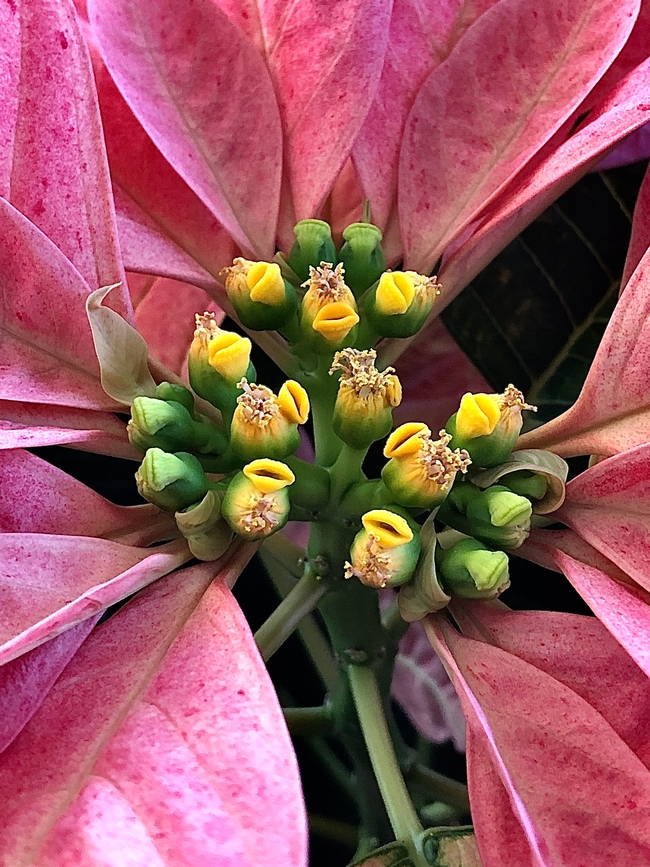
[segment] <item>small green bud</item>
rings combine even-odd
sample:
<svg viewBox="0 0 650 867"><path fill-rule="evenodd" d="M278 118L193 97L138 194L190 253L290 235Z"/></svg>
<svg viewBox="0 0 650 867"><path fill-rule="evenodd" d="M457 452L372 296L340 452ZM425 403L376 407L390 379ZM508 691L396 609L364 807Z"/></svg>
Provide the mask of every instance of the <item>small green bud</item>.
<svg viewBox="0 0 650 867"><path fill-rule="evenodd" d="M198 559L205 561L217 560L227 549L233 537L232 530L221 517L221 504L217 491L209 490L201 501L185 510L176 512L175 517L178 528L186 539L193 555Z"/></svg>
<svg viewBox="0 0 650 867"><path fill-rule="evenodd" d="M364 309L369 322L380 336L404 338L416 334L424 325L436 298L440 293L440 285L435 276L429 277L411 271L401 272L388 272L382 274L377 284L369 291L364 303Z"/></svg>
<svg viewBox="0 0 650 867"><path fill-rule="evenodd" d="M197 458L187 453L170 454L157 448L153 448L148 450L142 463L135 476L139 493L147 500L164 510L173 512L180 511L203 499L208 490L208 483L201 465Z"/></svg>
<svg viewBox="0 0 650 867"><path fill-rule="evenodd" d="M464 539L446 550L438 546L436 552L436 563L439 575L447 592L464 598L479 599L495 598L509 586L508 557L506 553L501 551L492 551L474 539Z"/></svg>
<svg viewBox="0 0 650 867"><path fill-rule="evenodd" d="M226 274L225 288L237 315L244 326L253 330L276 330L287 324L297 309L296 288L284 279L278 264L260 261L254 262L239 257L234 260L233 266L222 271Z"/></svg>
<svg viewBox="0 0 650 867"><path fill-rule="evenodd" d="M386 266L385 256L381 245L382 233L378 227L368 223L353 223L342 232L345 242L338 255L338 262L344 265L346 276L346 281L356 297L360 297L363 293L379 279Z"/></svg>
<svg viewBox="0 0 650 867"><path fill-rule="evenodd" d="M546 494L548 489L548 479L545 475L526 470L520 470L508 474L503 480L507 482L507 487L515 493L533 500L542 500Z"/></svg>
<svg viewBox="0 0 650 867"><path fill-rule="evenodd" d="M495 485L481 492L469 503L466 514L473 536L489 544L507 548L516 548L522 544L529 535L532 512L532 505L526 498L514 493L505 487Z"/></svg>
<svg viewBox="0 0 650 867"><path fill-rule="evenodd" d="M190 450L205 454L220 454L227 448L227 442L224 432L208 421L195 420L181 403L139 396L134 401L131 408L132 417L127 427L129 438L133 445L142 450L156 447L172 452Z"/></svg>
<svg viewBox="0 0 650 867"><path fill-rule="evenodd" d="M156 396L159 400L170 401L181 404L193 417L194 411L194 397L191 391L183 386L167 382L161 382L156 389Z"/></svg>
<svg viewBox="0 0 650 867"><path fill-rule="evenodd" d="M332 238L330 225L320 220L314 219L309 219L298 222L294 228L296 239L287 261L289 265L302 282L309 278L309 266L318 266L321 261L336 263L336 249Z"/></svg>

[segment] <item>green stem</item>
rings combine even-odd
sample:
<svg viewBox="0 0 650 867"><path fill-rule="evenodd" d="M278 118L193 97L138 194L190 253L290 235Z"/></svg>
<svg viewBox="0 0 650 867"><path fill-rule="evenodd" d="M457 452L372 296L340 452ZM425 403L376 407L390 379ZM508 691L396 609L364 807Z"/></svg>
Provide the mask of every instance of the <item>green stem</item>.
<svg viewBox="0 0 650 867"><path fill-rule="evenodd" d="M317 707L287 707L283 708L286 723L292 736L311 737L315 735L324 735L329 733L332 727L331 711L326 705Z"/></svg>
<svg viewBox="0 0 650 867"><path fill-rule="evenodd" d="M416 764L409 770L407 777L409 781L424 791L428 796L437 801L441 801L452 807L460 813L465 815L470 813L470 804L467 786L421 765Z"/></svg>
<svg viewBox="0 0 650 867"><path fill-rule="evenodd" d="M303 575L280 604L255 634L255 639L263 659L267 661L293 632L301 620L314 609L328 589L328 582L315 574L310 568L306 568Z"/></svg>
<svg viewBox="0 0 650 867"><path fill-rule="evenodd" d="M353 848L357 845L358 839L358 831L356 827L347 823L317 814L310 813L308 817L311 832L320 836Z"/></svg>
<svg viewBox="0 0 650 867"><path fill-rule="evenodd" d="M396 597L382 614L381 621L383 629L397 642L403 637L410 624L403 619L399 611L399 608Z"/></svg>
<svg viewBox="0 0 650 867"><path fill-rule="evenodd" d="M349 682L362 731L373 768L396 839L408 842L413 841L423 832L409 795L396 758L383 709L382 701L375 675L370 667L350 665L348 669Z"/></svg>
<svg viewBox="0 0 650 867"><path fill-rule="evenodd" d="M331 486L330 491L330 504L337 507L346 492L351 486L364 479L361 467L368 449L355 449L344 443L335 462L330 469Z"/></svg>
<svg viewBox="0 0 650 867"><path fill-rule="evenodd" d="M309 738L307 745L312 751L330 775L332 779L337 785L347 796L354 805L356 802L356 794L351 775L345 765L332 749L323 737L318 736Z"/></svg>

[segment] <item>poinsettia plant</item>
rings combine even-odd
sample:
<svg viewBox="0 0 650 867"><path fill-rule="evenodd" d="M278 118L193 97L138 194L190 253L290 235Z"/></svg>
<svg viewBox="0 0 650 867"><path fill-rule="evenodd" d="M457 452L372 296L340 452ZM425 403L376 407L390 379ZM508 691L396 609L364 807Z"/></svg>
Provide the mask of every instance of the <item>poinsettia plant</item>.
<svg viewBox="0 0 650 867"><path fill-rule="evenodd" d="M0 9L1 356L0 627L0 865L306 865L307 819L291 737L305 739L357 810L354 826L311 815L312 829L348 840L355 865L570 867L650 862L648 483L650 184L641 186L620 297L576 404L557 419L521 432L535 408L512 382L486 383L435 318L499 252L558 197L645 124L650 108L649 6L636 0L485 0L481 2L206 0L8 0ZM564 572L596 616L510 610L502 600L515 556ZM131 461L141 505L116 505L39 456L38 448L55 445ZM264 665L297 630L327 695L319 707L299 707L281 685L282 706ZM257 590L271 579L283 599L254 635L230 590L249 561ZM449 739L464 747L467 724L467 787L439 773L429 744ZM391 691L419 733L416 748L395 720ZM591 455L590 466L569 479L569 458Z"/></svg>

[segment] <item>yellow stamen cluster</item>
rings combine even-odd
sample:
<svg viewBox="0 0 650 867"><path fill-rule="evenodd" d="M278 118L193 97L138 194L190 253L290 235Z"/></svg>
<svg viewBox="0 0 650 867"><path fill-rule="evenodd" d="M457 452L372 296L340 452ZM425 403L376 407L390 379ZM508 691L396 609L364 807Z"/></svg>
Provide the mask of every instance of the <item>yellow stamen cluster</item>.
<svg viewBox="0 0 650 867"><path fill-rule="evenodd" d="M200 341L204 348L207 348L209 341L219 333L220 329L213 313L206 310L203 314L195 314L195 325L194 338Z"/></svg>
<svg viewBox="0 0 650 867"><path fill-rule="evenodd" d="M320 302L319 306L333 302L348 301L351 292L344 280L344 269L342 263L333 268L331 264L326 262L321 262L319 267L309 266L310 278L301 285L308 288L308 293Z"/></svg>
<svg viewBox="0 0 650 867"><path fill-rule="evenodd" d="M236 384L238 388L242 389L243 393L237 398L237 402L242 420L250 424L260 427L267 427L272 421L278 417L280 411L276 395L265 385L249 384L245 377Z"/></svg>
<svg viewBox="0 0 650 867"><path fill-rule="evenodd" d="M374 349L362 350L348 348L335 353L329 375L341 370L341 378L340 391L348 391L357 398L364 400L374 397L378 397L393 407L399 405L402 396L401 385L393 367L389 367L382 371L378 371L375 366L377 354Z"/></svg>
<svg viewBox="0 0 650 867"><path fill-rule="evenodd" d="M514 387L514 385L509 384L503 393L496 396L499 407L502 411L506 409L515 408L522 410L537 412L537 407L526 403L522 392Z"/></svg>
<svg viewBox="0 0 650 867"><path fill-rule="evenodd" d="M369 534L364 545L359 547L356 552L356 566L347 560L344 565L344 578L349 579L356 576L364 584L381 590L386 587L391 576L391 570L390 559L385 550L380 544L376 536Z"/></svg>
<svg viewBox="0 0 650 867"><path fill-rule="evenodd" d="M268 495L261 495L254 493L247 497L245 502L241 504L238 522L238 529L242 534L247 535L262 533L269 535L285 516L285 510L274 496Z"/></svg>

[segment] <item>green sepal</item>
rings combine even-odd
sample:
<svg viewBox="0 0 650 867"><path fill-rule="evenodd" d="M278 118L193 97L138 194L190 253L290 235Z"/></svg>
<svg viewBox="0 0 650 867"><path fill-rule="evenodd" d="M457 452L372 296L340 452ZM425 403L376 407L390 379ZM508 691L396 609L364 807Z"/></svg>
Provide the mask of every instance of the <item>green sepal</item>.
<svg viewBox="0 0 650 867"><path fill-rule="evenodd" d="M496 597L509 586L508 555L502 551L493 551L477 540L468 538L455 543L451 548L445 550L439 544L436 550L436 564L439 577L446 592L460 597L474 599L487 599Z"/></svg>
<svg viewBox="0 0 650 867"><path fill-rule="evenodd" d="M404 468L400 460L392 458L382 468L381 478L397 502L404 507L422 509L432 509L441 505L449 495L449 489L440 489L438 493L433 495L424 488L420 488L405 478Z"/></svg>
<svg viewBox="0 0 650 867"><path fill-rule="evenodd" d="M374 442L382 439L390 433L393 425L392 408L388 407L377 415L371 415L359 413L347 413L340 411L336 403L332 419L332 427L337 436L345 443L356 450L365 450Z"/></svg>
<svg viewBox="0 0 650 867"><path fill-rule="evenodd" d="M444 428L453 437L448 446L452 449L458 448L465 449L469 454L475 467L489 467L498 465L506 461L510 455L517 441L519 435L517 430L509 437L497 426L492 434L471 438L465 438L458 434L456 428L456 421L457 413L453 413Z"/></svg>
<svg viewBox="0 0 650 867"><path fill-rule="evenodd" d="M342 233L345 242L338 254L338 262L343 264L345 273L345 281L354 294L358 298L371 286L377 281L386 268L386 260L381 243L383 235L380 229L372 223L359 223L350 224Z"/></svg>
<svg viewBox="0 0 650 867"><path fill-rule="evenodd" d="M541 500L546 496L549 485L547 477L541 474L526 470L520 470L508 474L506 478L508 484L508 488L515 493L533 500Z"/></svg>
<svg viewBox="0 0 650 867"><path fill-rule="evenodd" d="M209 490L201 501L182 511L176 511L175 517L178 528L187 541L192 554L199 560L210 561L218 559L227 549L232 539L233 535L231 528L221 517L221 503L218 493L214 490Z"/></svg>
<svg viewBox="0 0 650 867"><path fill-rule="evenodd" d="M283 460L294 453L300 447L300 434L297 425L289 425L282 436L263 438L250 438L242 435L234 425L231 429L231 446L233 453L245 463L265 457L276 460Z"/></svg>
<svg viewBox="0 0 650 867"><path fill-rule="evenodd" d="M303 282L309 279L309 266L318 267L322 261L333 265L337 262L336 249L332 238L330 226L323 221L315 219L308 219L298 222L294 228L296 239L287 260L289 266Z"/></svg>
<svg viewBox="0 0 650 867"><path fill-rule="evenodd" d="M173 454L154 448L148 450L142 463L135 475L139 493L147 500L165 511L181 511L203 499L209 488L209 484L201 465L196 457L188 453L181 452Z"/></svg>
<svg viewBox="0 0 650 867"><path fill-rule="evenodd" d="M296 289L287 279L283 278L285 289L285 299L280 305L273 305L258 301L254 301L245 295L237 295L233 292L229 296L238 317L244 327L253 330L259 331L280 329L287 324L294 315L298 304Z"/></svg>
<svg viewBox="0 0 650 867"><path fill-rule="evenodd" d="M194 396L191 391L182 385L171 383L165 381L159 384L156 388L156 398L166 401L173 401L184 406L194 419Z"/></svg>

